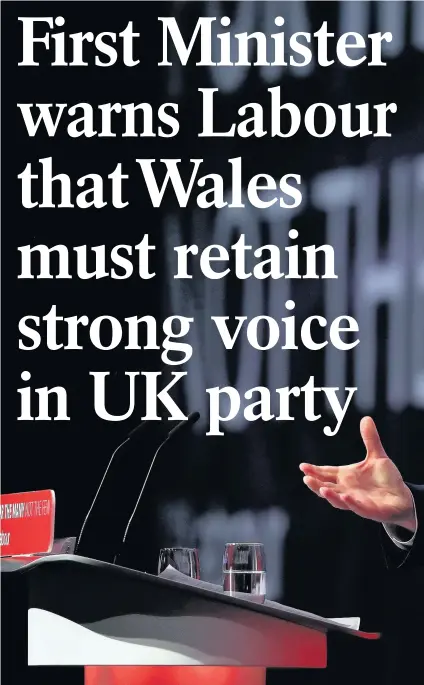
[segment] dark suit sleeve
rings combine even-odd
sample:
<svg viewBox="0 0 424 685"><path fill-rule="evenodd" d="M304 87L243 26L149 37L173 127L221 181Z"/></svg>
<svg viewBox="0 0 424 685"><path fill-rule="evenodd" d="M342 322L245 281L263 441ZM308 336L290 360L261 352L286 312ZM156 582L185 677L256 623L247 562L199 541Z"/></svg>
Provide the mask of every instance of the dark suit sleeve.
<svg viewBox="0 0 424 685"><path fill-rule="evenodd" d="M424 566L424 485L415 485L407 482L407 484L411 491L414 498L418 525L413 544L411 547L405 550L399 549L390 539L384 529L381 536L384 556L388 568L399 568L407 564L410 567Z"/></svg>

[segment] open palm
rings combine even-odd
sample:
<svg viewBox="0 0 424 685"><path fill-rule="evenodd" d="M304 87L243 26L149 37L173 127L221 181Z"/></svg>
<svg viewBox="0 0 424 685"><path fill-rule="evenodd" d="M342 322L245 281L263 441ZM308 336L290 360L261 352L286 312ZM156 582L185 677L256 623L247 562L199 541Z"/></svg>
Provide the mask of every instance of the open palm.
<svg viewBox="0 0 424 685"><path fill-rule="evenodd" d="M340 509L349 510L365 518L380 522L396 524L414 531L415 525L414 507L412 495L395 464L388 457L381 443L375 424L369 416L361 420L360 430L367 452L365 459L358 463L342 466L316 466L304 463L299 465L304 475L304 482L314 492L327 500L333 506Z"/></svg>

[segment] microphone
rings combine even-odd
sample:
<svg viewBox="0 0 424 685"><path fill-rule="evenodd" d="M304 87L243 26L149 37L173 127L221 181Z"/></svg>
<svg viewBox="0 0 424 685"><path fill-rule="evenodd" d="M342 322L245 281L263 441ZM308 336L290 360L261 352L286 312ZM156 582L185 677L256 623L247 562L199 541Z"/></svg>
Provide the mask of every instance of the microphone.
<svg viewBox="0 0 424 685"><path fill-rule="evenodd" d="M110 471L117 454L121 451L121 449L131 441L140 436L150 424L145 421L143 421L129 432L127 436L118 446L114 451L110 459L93 500L87 513L76 541L74 553L77 555L81 553L81 544L84 532L86 528L88 521L92 517L92 513L100 494L105 489L105 482Z"/></svg>
<svg viewBox="0 0 424 685"><path fill-rule="evenodd" d="M169 431L167 437L160 444L156 450L141 489L135 505L127 523L121 543L121 548L124 546L127 539L130 528L138 508L148 480L156 459L159 453L168 442L184 429L188 429L198 421L200 417L200 413L196 411L189 414L187 418L181 421ZM115 565L119 556L119 551L114 558Z"/></svg>
<svg viewBox="0 0 424 685"><path fill-rule="evenodd" d="M146 427L146 425L150 425L145 421L143 421L139 424L128 433L127 440L133 439L139 436L142 431L142 429Z"/></svg>
<svg viewBox="0 0 424 685"><path fill-rule="evenodd" d="M195 424L200 418L200 413L196 411L189 414L188 418L181 421L169 431L168 435L165 442L175 435L175 434L183 429L188 428Z"/></svg>

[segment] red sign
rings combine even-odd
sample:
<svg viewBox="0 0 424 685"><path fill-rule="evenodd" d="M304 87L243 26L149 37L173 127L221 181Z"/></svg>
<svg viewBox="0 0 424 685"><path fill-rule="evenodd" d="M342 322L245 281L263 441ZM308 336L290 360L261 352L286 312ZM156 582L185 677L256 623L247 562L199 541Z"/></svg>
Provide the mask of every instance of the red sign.
<svg viewBox="0 0 424 685"><path fill-rule="evenodd" d="M0 495L0 556L15 556L33 554L43 554L51 551L54 539L55 501L55 493L51 490L44 490L31 492Z"/></svg>

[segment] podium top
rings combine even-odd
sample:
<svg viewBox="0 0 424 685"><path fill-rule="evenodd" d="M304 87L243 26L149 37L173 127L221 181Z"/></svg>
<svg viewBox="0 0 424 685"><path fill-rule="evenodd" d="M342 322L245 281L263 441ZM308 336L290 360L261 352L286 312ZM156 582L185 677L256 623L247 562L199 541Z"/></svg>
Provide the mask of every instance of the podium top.
<svg viewBox="0 0 424 685"><path fill-rule="evenodd" d="M167 614L180 610L182 604L199 601L206 602L210 610L219 613L220 609L233 608L295 624L323 633L334 632L343 633L359 638L370 640L379 639L380 633L357 630L320 616L266 600L264 604L259 604L247 598L233 597L206 583L189 579L183 581L150 574L105 562L69 554L37 557L5 558L1 559L1 573L12 573L15 578L19 576L28 583L43 589L36 592L38 608L50 609L66 602L68 614L72 602L72 612L78 621L87 620L88 605L97 605L91 611L110 613L123 613L143 598L143 603L155 604L155 613L166 607ZM60 596L56 590L61 587Z"/></svg>

